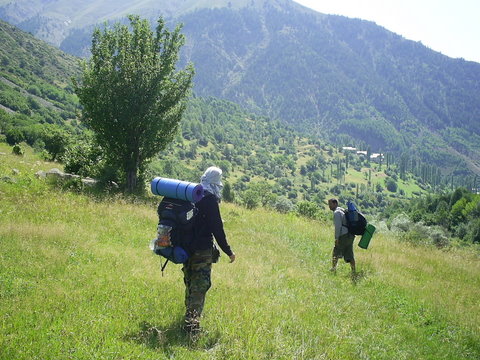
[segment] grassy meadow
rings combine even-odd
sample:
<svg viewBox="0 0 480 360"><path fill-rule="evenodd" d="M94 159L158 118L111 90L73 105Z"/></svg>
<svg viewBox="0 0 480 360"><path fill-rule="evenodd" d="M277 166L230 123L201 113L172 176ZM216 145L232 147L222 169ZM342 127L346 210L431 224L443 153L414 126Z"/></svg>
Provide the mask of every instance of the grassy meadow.
<svg viewBox="0 0 480 360"><path fill-rule="evenodd" d="M480 359L480 256L472 249L440 250L399 241L393 233L377 233L368 251L355 247L359 275L352 279L348 264L341 263L336 274L329 273L333 232L332 225L258 209L252 211L227 203L221 205L227 235L238 260L231 265L224 254L212 270L213 287L208 291L200 338L192 340L182 332L184 289L180 265L168 264L163 278L160 271L160 258L149 251L148 245L156 230L156 200L135 201L117 197L101 198L55 189L32 175L37 171L59 166L40 161L29 152L23 157L12 156L10 148L0 145L0 156L0 360L43 359L360 359Z"/></svg>

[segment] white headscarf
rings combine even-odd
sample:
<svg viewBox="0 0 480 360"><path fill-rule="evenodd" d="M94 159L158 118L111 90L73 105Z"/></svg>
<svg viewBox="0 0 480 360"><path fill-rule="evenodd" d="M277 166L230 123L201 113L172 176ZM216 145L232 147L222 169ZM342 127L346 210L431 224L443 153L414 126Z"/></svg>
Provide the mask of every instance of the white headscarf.
<svg viewBox="0 0 480 360"><path fill-rule="evenodd" d="M219 167L212 166L207 169L201 178L201 185L203 186L204 190L208 191L216 196L220 201L222 194L223 184L221 180L222 176L222 171Z"/></svg>

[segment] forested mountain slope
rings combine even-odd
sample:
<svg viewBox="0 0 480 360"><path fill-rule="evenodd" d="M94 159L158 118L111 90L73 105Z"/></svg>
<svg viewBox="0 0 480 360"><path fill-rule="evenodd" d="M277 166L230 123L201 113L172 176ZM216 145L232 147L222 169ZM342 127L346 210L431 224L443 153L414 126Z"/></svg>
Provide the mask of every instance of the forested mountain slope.
<svg viewBox="0 0 480 360"><path fill-rule="evenodd" d="M468 157L471 168L477 171L480 158L480 64L451 59L414 42L405 39L369 22L338 17L297 12L292 8L280 9L272 7L259 14L257 10L248 8L238 11L227 9L203 10L182 18L188 38L193 40L185 53L197 66L196 92L226 98L293 124L297 127L344 144L349 142L348 138L364 140L376 150L411 151L425 159L450 168L459 162L458 152Z"/></svg>
<svg viewBox="0 0 480 360"><path fill-rule="evenodd" d="M480 64L447 57L416 42L410 41L370 22L336 16L328 16L311 11L289 0L212 1L154 2L145 1L119 2L114 7L112 1L75 3L75 11L63 0L46 3L18 1L0 7L1 16L73 53L86 54L93 24L109 19L118 19L128 12L140 13L154 20L162 13L171 23L182 22L187 39L183 54L184 61L192 61L196 68L195 91L198 95L221 97L238 103L249 109L292 124L298 129L344 145L362 141L368 143L374 151L393 151L418 157L442 167L444 173L473 171L480 174ZM67 24L62 33L55 29L63 15Z"/></svg>
<svg viewBox="0 0 480 360"><path fill-rule="evenodd" d="M192 96L183 118L177 139L151 164L149 176L163 175L197 181L198 173L213 163L223 168L238 201L254 206L280 203L284 208L291 209L295 203L307 200L322 208L326 196L355 197L366 211L383 208L395 197L409 198L435 186L444 186L450 179L437 177L438 169L428 164L417 161L415 167L400 166L401 158L389 153L385 166L368 162L365 157L346 154L314 136L308 136L281 121L247 111L240 105L217 98ZM47 150L50 158L63 161L73 172L86 176L97 176L92 167L100 161L90 151L92 147L82 145L88 132L82 124L77 97L73 93L70 79L80 72L79 59L68 55L6 23L0 23L2 40L0 51L2 64L0 90L0 140L12 144L25 142L39 151ZM456 185L470 184L472 180L456 177ZM396 182L395 191L386 191L387 181ZM260 192L264 195L262 200L256 195ZM387 166L391 174L386 177ZM358 143L365 150L366 144ZM86 160L91 154L93 159Z"/></svg>
<svg viewBox="0 0 480 360"><path fill-rule="evenodd" d="M12 144L24 141L41 149L50 146L54 136L65 129L72 133L81 133L80 124L77 119L79 110L78 100L74 93L71 84L71 77L79 73L80 68L78 59L59 50L7 23L0 21L0 110L0 134L6 137L7 141Z"/></svg>

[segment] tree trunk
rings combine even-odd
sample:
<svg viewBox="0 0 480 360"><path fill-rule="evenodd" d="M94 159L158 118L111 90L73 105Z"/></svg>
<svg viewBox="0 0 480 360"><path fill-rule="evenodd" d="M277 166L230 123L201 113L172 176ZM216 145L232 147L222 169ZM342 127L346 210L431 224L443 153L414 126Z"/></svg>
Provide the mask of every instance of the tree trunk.
<svg viewBox="0 0 480 360"><path fill-rule="evenodd" d="M137 190L138 174L139 163L138 154L134 154L127 167L126 171L127 183L126 182L127 188L127 192L132 193L133 193Z"/></svg>
<svg viewBox="0 0 480 360"><path fill-rule="evenodd" d="M140 160L140 154L138 145L136 143L130 148L132 148L128 162L125 163L125 169L127 180L126 178L127 192L129 193L133 193L137 190L138 176L139 169L141 161Z"/></svg>
<svg viewBox="0 0 480 360"><path fill-rule="evenodd" d="M127 190L129 193L133 193L136 189L137 185L137 171L136 169L132 169L132 170L127 171Z"/></svg>

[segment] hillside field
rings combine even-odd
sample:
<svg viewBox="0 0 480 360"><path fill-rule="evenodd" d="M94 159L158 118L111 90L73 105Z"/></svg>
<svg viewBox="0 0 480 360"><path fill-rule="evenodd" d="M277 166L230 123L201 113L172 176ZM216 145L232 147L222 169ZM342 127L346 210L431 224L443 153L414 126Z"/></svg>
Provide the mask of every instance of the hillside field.
<svg viewBox="0 0 480 360"><path fill-rule="evenodd" d="M227 235L238 260L230 265L224 254L212 270L213 286L208 293L200 337L194 341L182 333L184 286L179 265L168 264L163 278L159 270L160 259L147 248L156 231L156 199L129 199L111 196L100 197L62 190L34 177L34 172L60 166L39 159L29 151L22 157L12 156L10 147L0 143L0 359L296 359L480 359L480 313L477 308L480 295L480 253L475 247L464 249L423 247L400 241L394 233L377 233L368 250L355 247L359 275L352 279L348 265L341 263L337 274L329 273L333 232L332 224L260 209L250 210L228 203L220 204Z"/></svg>

